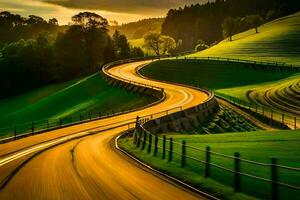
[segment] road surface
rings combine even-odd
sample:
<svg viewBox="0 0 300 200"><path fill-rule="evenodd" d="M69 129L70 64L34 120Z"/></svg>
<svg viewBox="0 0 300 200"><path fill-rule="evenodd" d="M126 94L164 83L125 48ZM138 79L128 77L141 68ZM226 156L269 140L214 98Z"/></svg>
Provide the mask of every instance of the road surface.
<svg viewBox="0 0 300 200"><path fill-rule="evenodd" d="M108 71L116 76L139 82L149 84L164 88L166 99L160 103L144 109L122 115L72 126L25 138L5 144L0 145L0 199L31 199L99 199L206 199L201 196L180 186L174 182L153 172L130 159L117 150L114 143L115 138L122 132L128 129L127 123L134 122L136 117L155 113L180 106L184 109L192 107L204 102L208 99L208 94L186 87L153 81L142 78L135 72L136 68L151 61L141 61L128 64L122 64L111 69Z"/></svg>

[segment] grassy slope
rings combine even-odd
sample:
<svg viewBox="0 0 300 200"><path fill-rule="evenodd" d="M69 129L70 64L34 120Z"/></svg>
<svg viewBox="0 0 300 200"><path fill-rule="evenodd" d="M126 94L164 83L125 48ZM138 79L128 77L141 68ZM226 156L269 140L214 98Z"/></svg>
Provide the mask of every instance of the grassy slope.
<svg viewBox="0 0 300 200"><path fill-rule="evenodd" d="M223 65L222 63L202 61L187 61L166 60L162 61L156 62L142 69L142 74L149 77L173 82L177 82L200 87L204 87L216 90L217 92L238 97L242 99L246 99L246 90L264 86L267 82L282 81L282 79L288 79L296 73L292 72L281 72L277 71L269 72L244 67L235 65ZM293 79L299 78L299 75L292 78ZM168 77L164 75L168 73Z"/></svg>
<svg viewBox="0 0 300 200"><path fill-rule="evenodd" d="M0 127L7 127L12 125L44 119L51 118L60 118L75 115L80 113L84 114L90 112L100 111L104 114L113 110L129 109L141 106L153 100L145 97L140 97L138 94L130 93L122 89L109 86L101 77L98 73L80 80L76 80L65 83L51 85L28 93L20 96L0 101Z"/></svg>
<svg viewBox="0 0 300 200"><path fill-rule="evenodd" d="M240 152L243 158L265 163L270 163L270 158L274 157L278 158L278 163L284 165L296 167L300 167L300 149L299 145L300 135L300 131L281 131L279 132L261 132L239 133L216 134L208 135L184 135L168 134L167 137L173 137L175 142L187 141L187 145L203 149L207 146L211 147L213 151L222 153L228 155L232 155L236 152ZM233 192L230 187L233 185L233 177L231 173L227 173L212 166L211 177L219 183L212 180L203 178L204 168L203 164L187 159L187 166L183 169L180 165L180 157L174 154L174 161L171 163L161 159L161 150L159 150L159 155L153 158L153 154L149 154L136 148L132 143L132 139L125 138L120 141L121 147L125 149L135 156L147 163L162 171L168 172L170 174L208 191L213 194L221 195L221 197L228 199L248 199L248 197ZM242 191L248 194L264 198L270 195L270 189L268 185L260 181L255 181L251 179L242 177ZM258 167L242 162L241 166L242 172L260 176L269 179L270 171L269 167ZM299 174L293 173L289 173L279 169L280 177L280 181L296 185L299 184ZM211 161L217 164L228 168L233 169L233 162L232 160L212 155ZM205 161L204 153L187 148L187 155L195 157ZM286 190L282 188L281 194L290 199L297 199L297 194L292 190ZM175 144L174 151L181 152L181 147ZM162 146L162 142L160 139L159 146ZM222 182L225 186L218 184Z"/></svg>
<svg viewBox="0 0 300 200"><path fill-rule="evenodd" d="M193 85L201 87L207 87L215 89L220 92L246 99L246 92L249 90L266 87L271 87L280 83L298 80L300 75L288 72L264 72L238 66L234 66L222 65L210 62L192 62L162 61L153 64L149 67L143 69L142 73L148 77ZM260 34L255 34L253 30L234 36L235 42L222 41L219 45L205 51L190 56L214 56L240 58L256 60L274 60L280 62L284 62L300 64L300 52L298 43L300 30L300 16L298 12L297 14L284 18L275 21L265 25L260 29ZM178 143L185 139L189 145L204 149L208 145L214 151L230 155L237 151L241 153L242 157L248 159L266 163L269 163L271 157L275 157L279 159L279 164L291 166L299 168L300 159L299 149L300 131L281 131L273 132L231 133L214 135L178 135L170 133L168 137L172 136ZM140 159L160 170L168 173L201 188L203 188L212 193L228 199L245 199L250 198L240 194L234 193L230 187L233 183L233 175L212 167L212 178L226 185L224 186L209 179L203 179L204 168L202 164L188 159L187 165L184 169L180 167L180 158L175 155L174 162L170 163L161 159L161 152L158 158L136 149L132 143L132 139L126 138L120 141L121 146ZM270 198L270 188L267 184L247 178L242 178L242 189L245 193L263 198ZM257 167L250 164L242 163L242 172L258 175L268 179L270 178L270 168ZM280 175L278 180L299 186L299 175L278 170ZM300 195L291 190L280 188L282 199L296 199ZM222 165L232 169L234 164L231 161L213 156L212 162ZM203 160L204 154L187 149L187 154ZM181 147L174 147L175 151L181 152Z"/></svg>
<svg viewBox="0 0 300 200"><path fill-rule="evenodd" d="M253 29L233 36L233 42L229 42L227 39L221 42L217 45L207 50L190 55L191 56L215 56L237 58L239 58L262 61L260 60L269 61L285 62L287 63L300 64L300 47L299 43L300 37L300 13L298 13L285 17L279 19L266 24L259 28L259 33L255 35L255 30Z"/></svg>

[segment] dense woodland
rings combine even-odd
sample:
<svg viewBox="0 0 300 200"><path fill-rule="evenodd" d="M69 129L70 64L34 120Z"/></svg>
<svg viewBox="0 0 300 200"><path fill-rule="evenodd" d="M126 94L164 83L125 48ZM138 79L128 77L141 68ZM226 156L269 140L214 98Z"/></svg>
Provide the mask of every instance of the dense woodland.
<svg viewBox="0 0 300 200"><path fill-rule="evenodd" d="M208 44L214 43L216 41L220 41L223 37L223 31L222 24L227 17L237 18L241 19L249 15L260 15L266 22L295 12L300 10L300 1L296 0L222 0L217 0L214 2L202 5L198 4L184 7L185 8L174 9L170 9L162 26L162 34L173 37L177 42L180 41L181 45L180 50L191 50L196 46L198 41L203 41ZM246 27L241 27L241 31ZM235 30L235 32L239 32L239 30Z"/></svg>
<svg viewBox="0 0 300 200"><path fill-rule="evenodd" d="M24 18L19 15L15 15L8 12L2 12L0 15L0 36L1 40L0 45L0 73L2 77L0 80L0 99L20 94L33 89L52 83L65 81L84 76L95 72L100 69L102 65L111 61L133 57L140 57L144 55L141 49L130 47L125 35L117 31L111 38L108 33L108 21L104 18L96 14L87 12L80 13L72 17L72 25L65 27L59 27L56 19L52 19L47 22L39 16L29 16L29 18Z"/></svg>

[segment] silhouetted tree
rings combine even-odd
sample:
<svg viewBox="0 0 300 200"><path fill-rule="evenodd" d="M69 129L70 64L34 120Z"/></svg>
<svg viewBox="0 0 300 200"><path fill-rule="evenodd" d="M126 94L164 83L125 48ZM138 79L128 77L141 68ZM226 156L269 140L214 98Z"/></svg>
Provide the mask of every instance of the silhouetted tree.
<svg viewBox="0 0 300 200"><path fill-rule="evenodd" d="M116 30L112 38L113 38L113 42L115 51L117 56L117 59L122 59L129 58L130 56L130 46L127 39L125 35Z"/></svg>
<svg viewBox="0 0 300 200"><path fill-rule="evenodd" d="M74 26L81 26L84 33L84 36L85 48L87 52L88 66L90 72L93 72L97 70L99 66L103 64L104 62L103 53L108 41L108 36L107 31L108 22L106 19L99 15L94 13L88 12L82 12L72 17L72 21L74 22Z"/></svg>
<svg viewBox="0 0 300 200"><path fill-rule="evenodd" d="M236 33L237 29L237 24L238 26L237 20L231 17L227 17L227 19L226 17L223 23L222 22L223 34L224 38L230 37L229 38L229 40L232 41L232 36Z"/></svg>
<svg viewBox="0 0 300 200"><path fill-rule="evenodd" d="M76 26L77 25L81 26L86 29L101 29L101 30L106 32L107 31L108 23L107 19L106 19L99 15L95 13L89 12L81 12L78 14L73 16L72 19L72 20Z"/></svg>
<svg viewBox="0 0 300 200"><path fill-rule="evenodd" d="M131 57L138 57L136 58L140 57L144 57L144 53L142 49L139 47L135 47L131 48Z"/></svg>
<svg viewBox="0 0 300 200"><path fill-rule="evenodd" d="M258 27L261 26L264 22L263 18L259 15L249 15L251 16L247 16L246 19L247 23L252 27L250 28L254 28L257 34L258 32Z"/></svg>

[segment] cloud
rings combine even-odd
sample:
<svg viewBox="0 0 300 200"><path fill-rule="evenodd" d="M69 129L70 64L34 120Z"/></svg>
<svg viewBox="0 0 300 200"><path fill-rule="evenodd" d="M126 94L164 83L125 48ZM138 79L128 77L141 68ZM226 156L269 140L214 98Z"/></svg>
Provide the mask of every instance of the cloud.
<svg viewBox="0 0 300 200"><path fill-rule="evenodd" d="M198 3L204 3L209 0L42 0L51 3L61 5L65 7L85 9L104 10L114 12L118 12L138 14L157 15L165 15L167 10L181 6Z"/></svg>

